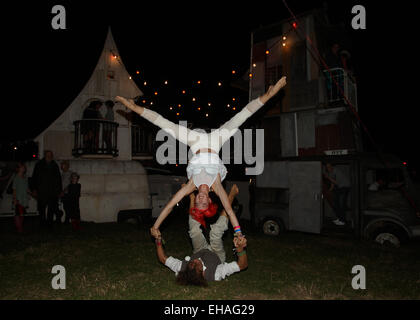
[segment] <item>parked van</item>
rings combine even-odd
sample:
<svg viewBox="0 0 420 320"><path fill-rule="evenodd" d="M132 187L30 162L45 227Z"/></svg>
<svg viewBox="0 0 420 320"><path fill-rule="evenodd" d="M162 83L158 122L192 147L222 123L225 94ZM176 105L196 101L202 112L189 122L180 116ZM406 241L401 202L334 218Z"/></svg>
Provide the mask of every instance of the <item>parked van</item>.
<svg viewBox="0 0 420 320"><path fill-rule="evenodd" d="M326 156L316 156L293 158L288 158L281 161L265 162L264 172L256 177L253 202L254 203L253 214L255 224L260 227L265 234L276 235L285 230L293 230L312 233L349 232L359 237L372 240L382 244L388 243L394 246L399 246L402 241L420 236L420 218L419 214L420 202L418 186L413 183L403 162L391 155L383 155L382 160L373 154L356 154L352 155ZM334 206L323 175L324 166L328 162L347 175L351 185L347 203L346 218L346 226L336 226L332 222L336 217Z"/></svg>
<svg viewBox="0 0 420 320"><path fill-rule="evenodd" d="M146 209L151 210L151 205L147 173L140 162L134 161L99 160L69 160L70 170L76 172L80 175L81 193L80 202L81 218L83 221L102 222L113 222L117 221L119 213L126 211L137 212ZM14 178L14 174L9 177L1 190L0 209L0 216L10 216L14 215L14 209L12 205L12 194L7 193ZM28 215L37 215L37 209L36 200L30 196L29 205L27 212ZM30 180L36 162L32 161L26 163L27 169L27 176ZM3 167L10 171L13 165L9 163L3 163Z"/></svg>

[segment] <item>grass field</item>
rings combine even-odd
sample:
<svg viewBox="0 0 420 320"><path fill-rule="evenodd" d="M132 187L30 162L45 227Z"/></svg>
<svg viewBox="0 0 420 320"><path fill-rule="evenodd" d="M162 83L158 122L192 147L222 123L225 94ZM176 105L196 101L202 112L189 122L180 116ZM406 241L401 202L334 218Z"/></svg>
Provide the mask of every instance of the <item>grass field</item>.
<svg viewBox="0 0 420 320"><path fill-rule="evenodd" d="M57 226L52 233L38 231L35 225L28 220L26 234L18 235L13 232L12 220L3 219L0 223L0 299L195 299L245 299L420 299L420 242L413 242L399 248L382 248L374 244L343 237L337 238L299 233L286 233L276 237L266 236L242 222L248 241L249 266L247 270L233 275L223 281L210 283L207 288L183 287L176 284L174 274L157 261L154 244L149 236L148 225L122 224L103 224L85 223L82 230L75 234L68 225ZM179 258L191 254L191 246L188 238L186 217L174 216L166 222L161 231L166 241L165 252ZM66 290L52 290L51 281L54 276L51 272L53 265L63 265L66 270ZM355 275L350 272L354 265L363 265L366 270L366 290L354 290L350 283ZM225 246L228 261L233 259L232 249L232 236L229 232L225 237Z"/></svg>

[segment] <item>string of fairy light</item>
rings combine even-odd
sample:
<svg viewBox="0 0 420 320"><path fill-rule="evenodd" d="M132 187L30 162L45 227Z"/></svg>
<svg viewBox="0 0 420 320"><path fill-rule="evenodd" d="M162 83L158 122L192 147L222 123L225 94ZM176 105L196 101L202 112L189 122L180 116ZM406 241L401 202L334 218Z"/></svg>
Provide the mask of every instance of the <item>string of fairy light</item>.
<svg viewBox="0 0 420 320"><path fill-rule="evenodd" d="M205 84L208 85L213 86L213 88L222 88L227 85L226 81L218 80L220 81L202 80L191 80L192 88L172 88L178 96L178 100L184 99L188 97L189 101L193 104L193 108L197 111L205 111L204 116L208 118L210 112L209 108L214 107L215 103L210 99L205 99L199 98L200 94L194 95L194 92ZM159 96L163 90L167 88L171 85L171 81L167 80L161 80L158 87L152 87L150 81L141 77L140 69L135 71L135 76L129 75L129 79L135 82L137 81L151 92L151 96L147 97L141 97L136 101L146 107L151 107L155 105L153 99ZM166 106L168 111L173 111L176 117L180 117L182 113L181 111L184 106L182 103L173 103ZM224 107L233 111L237 110L238 97L233 95L230 100L223 104ZM111 57L123 66L123 64L119 56L111 50ZM236 76L239 72L235 69L231 69L231 76Z"/></svg>
<svg viewBox="0 0 420 320"><path fill-rule="evenodd" d="M221 112L220 106L233 112L240 111L239 100L239 95L226 94L226 98L223 103L216 103L210 99L205 99L198 97L202 94L195 94L196 90L204 86L204 82L209 87L216 89L222 89L228 86L227 80L191 80L190 84L193 88L187 88L188 86L172 88L175 93L176 98L168 98L179 102L168 103L167 105L159 105L160 108L164 108L178 118L181 118L184 108L186 104L179 101L180 100L187 100L194 110L201 112L207 119L213 111ZM167 88L171 87L172 83L169 79L164 80L160 80L158 84L153 87L151 83L155 81L149 80L142 76L144 73L137 69L134 75L129 75L129 79L141 85L150 92L150 95L141 97L136 101L140 104L146 107L152 108L156 105L153 98L159 98ZM271 46L266 49L265 53L267 56L271 54L271 49L281 41L282 47L287 47L287 37L290 31L297 28L296 22L293 22L290 29L283 34L278 41L274 42ZM253 69L257 67L257 63L253 62L249 69L247 77L251 80L253 77ZM230 72L231 77L242 78L236 68L232 68ZM111 57L123 66L120 57L111 50Z"/></svg>
<svg viewBox="0 0 420 320"><path fill-rule="evenodd" d="M216 104L212 101L208 99L201 99L195 95L191 95L189 94L195 90L192 89L180 88L177 92L181 97L185 97L189 96L190 102L194 104L193 108L197 111L203 111L206 118L208 118L211 111L209 110L215 110L220 111L220 109L216 109ZM161 80L160 85L164 86L157 89L150 88L150 92L154 92L150 98L141 97L137 100L141 104L148 107L152 107L155 105L152 97L156 97L163 91L162 89L170 86L170 80ZM297 28L297 23L293 22L290 29L283 34L278 41L274 42L271 46L266 49L265 54L270 55L272 49L281 41L283 47L287 47L287 36L292 30ZM227 86L227 81L212 81L192 80L191 83L195 89L200 87L206 82L211 84L214 88L222 88ZM234 112L239 110L238 105L239 101L238 96L231 96L229 101L225 101L221 106ZM176 117L181 117L184 105L181 103L173 103L162 107L166 107L168 111L173 112ZM141 80L141 74L140 70L135 70L135 76L129 75L129 79L135 82L140 81L143 85L144 88L151 87L151 82L145 79ZM111 58L125 68L119 56L110 49ZM15 152L19 149L21 149L19 143L14 142L7 147L10 148ZM257 67L257 63L252 63L251 67L247 76L251 80L253 77L253 71L252 69ZM241 77L237 69L232 68L231 75L235 77ZM37 157L34 153L32 157Z"/></svg>

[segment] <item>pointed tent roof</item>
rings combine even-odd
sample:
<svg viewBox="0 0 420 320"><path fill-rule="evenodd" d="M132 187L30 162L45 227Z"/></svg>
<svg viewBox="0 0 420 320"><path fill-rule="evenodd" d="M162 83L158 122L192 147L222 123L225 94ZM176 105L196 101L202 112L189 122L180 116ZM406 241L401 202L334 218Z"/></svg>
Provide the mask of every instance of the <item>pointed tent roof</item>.
<svg viewBox="0 0 420 320"><path fill-rule="evenodd" d="M139 89L128 73L122 61L111 31L111 28L109 27L103 50L94 71L85 86L74 100L56 120L35 139L36 141L48 131L53 130L66 131L74 129L73 122L81 119L83 111L91 101L96 99L101 101L114 100L115 96L119 95L132 98L142 96L143 92ZM115 112L115 121L122 125L128 125L127 120ZM114 110L120 109L122 107L119 103L115 105ZM105 107L103 107L102 113L104 114Z"/></svg>

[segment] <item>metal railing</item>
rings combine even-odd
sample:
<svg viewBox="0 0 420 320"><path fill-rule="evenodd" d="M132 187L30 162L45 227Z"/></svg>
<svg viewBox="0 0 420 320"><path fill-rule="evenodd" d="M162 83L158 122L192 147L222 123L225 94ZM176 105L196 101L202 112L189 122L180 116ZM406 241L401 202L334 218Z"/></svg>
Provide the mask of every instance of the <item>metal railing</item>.
<svg viewBox="0 0 420 320"><path fill-rule="evenodd" d="M118 123L112 121L91 119L86 119L84 120L79 120L74 122L75 129L74 136L74 147L72 152L75 157L85 155L110 155L114 157L118 156L117 139L117 133Z"/></svg>
<svg viewBox="0 0 420 320"><path fill-rule="evenodd" d="M325 80L327 100L328 104L346 103L343 94L353 106L357 111L357 88L356 83L352 76L343 68L333 68L328 70L323 70Z"/></svg>

